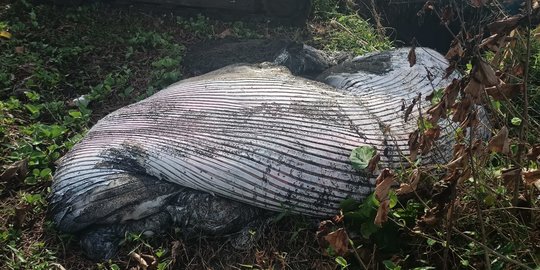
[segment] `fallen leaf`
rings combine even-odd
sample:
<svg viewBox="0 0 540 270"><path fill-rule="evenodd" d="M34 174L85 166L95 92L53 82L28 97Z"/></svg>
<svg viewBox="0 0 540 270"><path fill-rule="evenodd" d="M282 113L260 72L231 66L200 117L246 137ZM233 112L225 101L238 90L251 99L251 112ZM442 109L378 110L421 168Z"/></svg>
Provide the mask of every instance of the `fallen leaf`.
<svg viewBox="0 0 540 270"><path fill-rule="evenodd" d="M0 37L7 39L11 39L12 35L12 34L6 31L0 31Z"/></svg>
<svg viewBox="0 0 540 270"><path fill-rule="evenodd" d="M15 52L15 53L20 54L24 53L25 50L24 47L20 46L18 46L14 48Z"/></svg>
<svg viewBox="0 0 540 270"><path fill-rule="evenodd" d="M527 171L522 173L523 175L524 182L528 185L533 185L535 182L540 181L540 170L536 170L532 171Z"/></svg>
<svg viewBox="0 0 540 270"><path fill-rule="evenodd" d="M226 29L217 35L218 37L222 39L226 37L234 35L233 34L233 33L230 28L228 28Z"/></svg>
<svg viewBox="0 0 540 270"><path fill-rule="evenodd" d="M533 146L532 147L527 154L527 156L528 160L533 161L537 161L540 156L540 144L537 144Z"/></svg>
<svg viewBox="0 0 540 270"><path fill-rule="evenodd" d="M17 205L15 208L14 216L13 225L16 229L20 229L23 227L26 217L28 213L31 208L30 205L26 204L22 204L24 205Z"/></svg>
<svg viewBox="0 0 540 270"><path fill-rule="evenodd" d="M388 219L388 215L390 208L390 202L387 198L386 200L382 201L379 206L377 212L374 222L374 224L380 227L381 227L383 223L385 223Z"/></svg>
<svg viewBox="0 0 540 270"><path fill-rule="evenodd" d="M413 192L417 189L418 184L420 180L421 173L420 173L418 168L414 169L409 178L409 183L401 183L400 188L396 190L396 194L399 195L407 194Z"/></svg>
<svg viewBox="0 0 540 270"><path fill-rule="evenodd" d="M380 202L381 202L388 199L390 189L394 182L394 174L390 169L386 168L382 170L382 171L377 178L376 183L375 194L375 198Z"/></svg>
<svg viewBox="0 0 540 270"><path fill-rule="evenodd" d="M6 182L12 180L12 179L21 180L25 177L28 172L28 159L24 159L15 162L10 165L0 176L0 181Z"/></svg>
<svg viewBox="0 0 540 270"><path fill-rule="evenodd" d="M411 68L412 67L416 64L416 59L415 46L412 46L408 54L408 60Z"/></svg>
<svg viewBox="0 0 540 270"><path fill-rule="evenodd" d="M51 263L51 265L55 267L59 270L66 270L66 268L60 264L58 263Z"/></svg>
<svg viewBox="0 0 540 270"><path fill-rule="evenodd" d="M522 91L523 87L523 84L501 84L501 85L485 88L486 93L492 97L496 100L503 101L514 98L519 95Z"/></svg>
<svg viewBox="0 0 540 270"><path fill-rule="evenodd" d="M489 141L487 147L490 151L505 154L509 153L509 145L508 134L508 130L506 126L504 126L504 127L500 129L498 133Z"/></svg>
<svg viewBox="0 0 540 270"><path fill-rule="evenodd" d="M149 266L147 262L137 253L136 252L132 252L128 255L132 258L138 263L138 266L144 270L147 270Z"/></svg>
<svg viewBox="0 0 540 270"><path fill-rule="evenodd" d="M330 233L324 237L324 238L338 255L343 256L347 254L348 253L349 239L346 232L343 228L342 228Z"/></svg>
<svg viewBox="0 0 540 270"><path fill-rule="evenodd" d="M504 170L501 173L501 177L503 181L504 186L506 186L509 190L513 190L515 181L516 182L521 182L522 180L521 168L512 168Z"/></svg>

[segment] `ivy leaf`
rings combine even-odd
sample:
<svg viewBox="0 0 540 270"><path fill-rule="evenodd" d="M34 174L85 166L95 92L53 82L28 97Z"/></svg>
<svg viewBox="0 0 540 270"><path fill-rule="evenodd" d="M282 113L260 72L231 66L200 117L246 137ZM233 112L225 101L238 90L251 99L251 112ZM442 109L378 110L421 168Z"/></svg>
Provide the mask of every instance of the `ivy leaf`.
<svg viewBox="0 0 540 270"><path fill-rule="evenodd" d="M363 170L367 168L371 159L375 156L376 152L376 151L373 147L367 146L361 146L352 150L350 157L350 160L352 164L352 167L358 170Z"/></svg>
<svg viewBox="0 0 540 270"><path fill-rule="evenodd" d="M512 125L516 126L520 126L522 121L521 119L517 117L513 117L511 120Z"/></svg>

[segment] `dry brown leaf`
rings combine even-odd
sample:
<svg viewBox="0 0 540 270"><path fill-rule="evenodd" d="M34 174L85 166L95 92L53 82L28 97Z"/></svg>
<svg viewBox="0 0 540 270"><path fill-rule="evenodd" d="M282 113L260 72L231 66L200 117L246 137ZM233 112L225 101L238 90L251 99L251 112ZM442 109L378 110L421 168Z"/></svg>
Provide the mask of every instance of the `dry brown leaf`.
<svg viewBox="0 0 540 270"><path fill-rule="evenodd" d="M454 159L447 164L446 163L446 167L450 170L455 170L459 168L463 168L466 163L467 165L466 158L465 160L466 155L462 155L460 156L459 156Z"/></svg>
<svg viewBox="0 0 540 270"><path fill-rule="evenodd" d="M21 229L24 225L26 217L29 211L32 209L30 205L26 204L22 204L24 205L17 205L15 208L13 223L13 226L17 229Z"/></svg>
<svg viewBox="0 0 540 270"><path fill-rule="evenodd" d="M441 133L440 128L439 126L435 126L435 127L427 129L424 133L424 135L426 138L427 139L434 140L438 139Z"/></svg>
<svg viewBox="0 0 540 270"><path fill-rule="evenodd" d="M433 10L434 9L434 5L433 1L427 1L424 3L423 10L425 12L429 12Z"/></svg>
<svg viewBox="0 0 540 270"><path fill-rule="evenodd" d="M444 103L443 102L439 102L434 106L429 109L426 113L429 115L428 120L430 123L435 124L442 118L446 117L446 108Z"/></svg>
<svg viewBox="0 0 540 270"><path fill-rule="evenodd" d="M420 224L424 225L433 226L437 224L439 220L436 215L435 212L437 211L434 209L430 209L420 218L419 223Z"/></svg>
<svg viewBox="0 0 540 270"><path fill-rule="evenodd" d="M474 79L470 79L468 83L464 89L464 93L468 94L473 100L476 105L480 102L480 98L481 96L484 92L484 85L480 83Z"/></svg>
<svg viewBox="0 0 540 270"><path fill-rule="evenodd" d="M509 190L513 190L515 181L516 182L521 182L522 175L521 174L521 168L511 168L502 171L501 175L503 182L504 186L506 186Z"/></svg>
<svg viewBox="0 0 540 270"><path fill-rule="evenodd" d="M342 228L330 233L324 237L324 238L338 255L343 256L347 254L348 253L349 239L346 232L343 228Z"/></svg>
<svg viewBox="0 0 540 270"><path fill-rule="evenodd" d="M28 172L28 159L25 159L14 162L0 175L0 181L6 182L12 180L12 179L16 179L20 180L24 178Z"/></svg>
<svg viewBox="0 0 540 270"><path fill-rule="evenodd" d="M540 181L540 170L536 170L532 171L527 171L522 173L523 175L524 182L528 185L533 185L535 182Z"/></svg>
<svg viewBox="0 0 540 270"><path fill-rule="evenodd" d="M414 169L409 178L409 183L401 183L400 188L396 190L396 194L399 195L407 194L413 192L417 189L418 184L420 180L421 173L420 173L418 168Z"/></svg>
<svg viewBox="0 0 540 270"><path fill-rule="evenodd" d="M368 164L367 168L368 172L374 172L377 168L379 162L381 158L379 153L378 153L373 157L371 158Z"/></svg>
<svg viewBox="0 0 540 270"><path fill-rule="evenodd" d="M23 54L25 50L24 47L20 46L18 46L14 48L15 53L19 54Z"/></svg>
<svg viewBox="0 0 540 270"><path fill-rule="evenodd" d="M461 101L454 104L452 108L454 115L453 113L452 121L460 123L464 121L467 117L471 109L472 103L471 98L469 97L465 97L465 98L461 100Z"/></svg>
<svg viewBox="0 0 540 270"><path fill-rule="evenodd" d="M445 54L445 58L449 60L462 58L464 54L464 51L459 40L455 39L456 40L453 40L451 45L446 55Z"/></svg>
<svg viewBox="0 0 540 270"><path fill-rule="evenodd" d="M412 101L412 102L407 108L404 114L404 121L407 122L408 120L408 118L414 108L414 107L416 104L418 100L419 99L415 98Z"/></svg>
<svg viewBox="0 0 540 270"><path fill-rule="evenodd" d="M453 21L454 16L454 12L451 6L449 5L448 5L443 8L441 16L441 22L445 24L448 24L452 19Z"/></svg>
<svg viewBox="0 0 540 270"><path fill-rule="evenodd" d="M457 181L458 185L460 185L462 184L471 177L472 173L471 167L470 169L469 167L467 168L461 172L461 176L460 174L459 177Z"/></svg>
<svg viewBox="0 0 540 270"><path fill-rule="evenodd" d="M222 39L229 36L233 36L233 33L230 28L228 28L226 29L217 35L218 37Z"/></svg>
<svg viewBox="0 0 540 270"><path fill-rule="evenodd" d="M540 155L540 144L537 144L533 146L532 147L527 154L527 156L528 160L533 161L537 161L539 159Z"/></svg>
<svg viewBox="0 0 540 270"><path fill-rule="evenodd" d="M385 223L388 219L388 215L390 208L390 202L387 198L387 200L381 201L379 206L377 212L374 222L374 224L380 227L381 227L383 223Z"/></svg>
<svg viewBox="0 0 540 270"><path fill-rule="evenodd" d="M486 88L486 93L492 97L496 100L502 101L513 98L517 96L521 93L523 88L523 84L502 84L500 85Z"/></svg>
<svg viewBox="0 0 540 270"><path fill-rule="evenodd" d="M158 262L156 258L152 255L145 254L141 254L141 257L147 262L148 266L148 268L152 270L157 268L157 264Z"/></svg>
<svg viewBox="0 0 540 270"><path fill-rule="evenodd" d="M413 67L416 63L416 59L415 46L412 46L408 54L408 61L410 65L410 67Z"/></svg>
<svg viewBox="0 0 540 270"><path fill-rule="evenodd" d="M518 64L512 68L512 71L514 75L520 77L524 75L524 68L522 64Z"/></svg>
<svg viewBox="0 0 540 270"><path fill-rule="evenodd" d="M488 143L487 147L490 151L505 154L509 153L509 145L508 134L508 130L506 126L504 126Z"/></svg>
<svg viewBox="0 0 540 270"><path fill-rule="evenodd" d="M503 44L504 40L505 42L504 36L502 36L499 34L494 34L482 40L481 44L478 46L481 48L486 48L494 52L497 52Z"/></svg>
<svg viewBox="0 0 540 270"><path fill-rule="evenodd" d="M132 252L128 255L132 258L138 263L138 266L144 270L147 270L149 266L147 262L137 253L136 252Z"/></svg>
<svg viewBox="0 0 540 270"><path fill-rule="evenodd" d="M453 79L450 85L447 86L444 91L443 99L445 104L445 108L450 108L454 105L455 101L459 95L460 87L460 80L454 79Z"/></svg>
<svg viewBox="0 0 540 270"><path fill-rule="evenodd" d="M392 185L394 184L394 174L390 169L386 168L382 170L376 181L375 196L376 199L381 202L387 199L388 199L388 194Z"/></svg>
<svg viewBox="0 0 540 270"><path fill-rule="evenodd" d="M416 157L418 153L420 143L419 142L419 130L416 130L410 134L409 137L408 144L410 153L410 157L411 161L412 161L416 160Z"/></svg>
<svg viewBox="0 0 540 270"><path fill-rule="evenodd" d="M177 257L178 258L180 250L181 242L176 240L172 242L171 253L171 255L173 266L175 261L176 262Z"/></svg>
<svg viewBox="0 0 540 270"><path fill-rule="evenodd" d="M491 34L500 34L505 35L517 27L519 23L524 17L523 15L517 15L515 16L510 17L488 24L487 26Z"/></svg>
<svg viewBox="0 0 540 270"><path fill-rule="evenodd" d="M477 79L481 84L483 84L488 87L494 86L499 84L499 79L496 75L495 70L491 67L492 66L483 60L478 60L477 63L475 72L473 72L473 77Z"/></svg>
<svg viewBox="0 0 540 270"><path fill-rule="evenodd" d="M339 224L343 222L345 217L341 210L340 209L340 213L332 218L332 220L335 224Z"/></svg>

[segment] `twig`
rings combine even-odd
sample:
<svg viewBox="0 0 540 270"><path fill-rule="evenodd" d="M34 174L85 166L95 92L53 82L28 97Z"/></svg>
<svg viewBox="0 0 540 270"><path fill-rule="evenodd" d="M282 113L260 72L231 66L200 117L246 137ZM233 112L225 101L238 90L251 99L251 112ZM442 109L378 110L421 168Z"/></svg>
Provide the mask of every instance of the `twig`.
<svg viewBox="0 0 540 270"><path fill-rule="evenodd" d="M485 250L501 259L505 261L519 266L523 268L524 269L530 270L534 270L534 269L520 262L510 258L502 254L501 254L494 250L488 247L482 243L473 238L468 236L462 232L455 228L453 228L453 232L454 231L469 241L473 242L484 248L484 250Z"/></svg>
<svg viewBox="0 0 540 270"><path fill-rule="evenodd" d="M484 224L484 220L480 206L480 200L477 196L480 194L479 187L479 180L478 182L479 175L474 165L473 155L472 151L473 143L476 132L476 130L473 125L471 120L469 126L470 132L469 144L468 149L468 154L472 175L474 182L475 193L476 201L476 209L479 221L480 221L480 227L482 235L482 239L484 248L484 256L486 269L489 270L491 269L491 261L489 257L489 253L487 251L487 241L486 232ZM478 113L475 109L471 113L478 115Z"/></svg>
<svg viewBox="0 0 540 270"><path fill-rule="evenodd" d="M526 3L527 7L526 9L528 21L526 32L526 55L524 71L523 94L523 113L521 126L519 134L519 143L517 157L517 165L521 170L523 167L522 157L524 152L527 128L529 118L528 111L529 104L528 95L529 66L530 57L531 51L531 44L530 40L531 34L531 0L527 0ZM513 205L517 205L518 201L521 178L516 178L514 183L513 200Z"/></svg>
<svg viewBox="0 0 540 270"><path fill-rule="evenodd" d="M358 253L353 243L346 230L344 230L344 231L346 235L347 239L349 239L349 243L351 246L354 252L354 255L357 260L361 265L363 269L368 270L368 267L367 267Z"/></svg>

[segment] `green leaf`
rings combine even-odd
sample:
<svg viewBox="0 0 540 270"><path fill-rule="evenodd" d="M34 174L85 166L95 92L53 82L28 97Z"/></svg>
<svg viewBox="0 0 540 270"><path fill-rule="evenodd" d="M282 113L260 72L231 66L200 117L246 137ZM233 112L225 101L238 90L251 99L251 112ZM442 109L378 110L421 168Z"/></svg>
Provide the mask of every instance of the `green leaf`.
<svg viewBox="0 0 540 270"><path fill-rule="evenodd" d="M38 101L40 99L40 95L37 93L33 91L26 91L28 92L24 92L27 97L30 101Z"/></svg>
<svg viewBox="0 0 540 270"><path fill-rule="evenodd" d="M363 170L367 168L370 160L375 156L376 152L376 151L373 147L367 146L361 146L352 150L350 157L350 160L352 164L352 167L358 170Z"/></svg>
<svg viewBox="0 0 540 270"><path fill-rule="evenodd" d="M335 258L336 263L342 267L343 268L348 267L348 263L347 263L346 259L340 256L339 256Z"/></svg>
<svg viewBox="0 0 540 270"><path fill-rule="evenodd" d="M69 113L70 116L76 119L80 119L82 117L82 113L80 111L74 110L70 110Z"/></svg>
<svg viewBox="0 0 540 270"><path fill-rule="evenodd" d="M345 212L352 211L358 208L359 204L357 201L351 198L348 198L344 200L340 203L340 208Z"/></svg>
<svg viewBox="0 0 540 270"><path fill-rule="evenodd" d="M429 238L428 237L426 241L428 245L428 246L432 246L437 242L433 239Z"/></svg>
<svg viewBox="0 0 540 270"><path fill-rule="evenodd" d="M374 233L378 231L379 227L375 225L372 221L370 221L363 223L361 226L360 231L362 235L365 239L369 239L370 236Z"/></svg>
<svg viewBox="0 0 540 270"><path fill-rule="evenodd" d="M512 125L516 126L520 126L522 122L522 120L521 119L517 117L513 117L511 120Z"/></svg>
<svg viewBox="0 0 540 270"><path fill-rule="evenodd" d="M384 264L386 269L389 270L401 270L401 267L398 265L397 265L393 262L389 260L385 260L384 262L383 260L383 264Z"/></svg>
<svg viewBox="0 0 540 270"><path fill-rule="evenodd" d="M40 176L42 178L48 178L52 173L52 172L50 168L46 168L42 170L41 169Z"/></svg>
<svg viewBox="0 0 540 270"><path fill-rule="evenodd" d="M396 206L398 202L398 198L395 192L396 191L391 190L389 193L389 198L390 202L389 206L391 209L395 207Z"/></svg>
<svg viewBox="0 0 540 270"><path fill-rule="evenodd" d="M39 116L41 108L41 106L30 104L25 104L25 109L26 107L31 114L33 118L37 118Z"/></svg>

